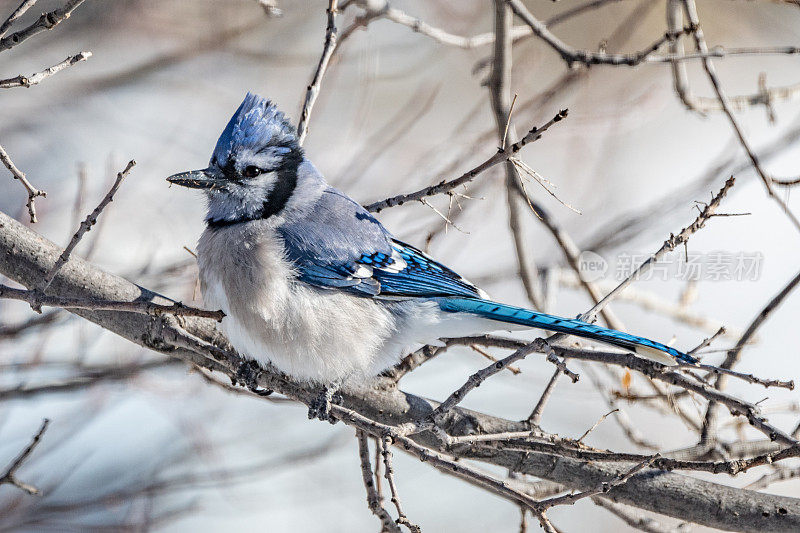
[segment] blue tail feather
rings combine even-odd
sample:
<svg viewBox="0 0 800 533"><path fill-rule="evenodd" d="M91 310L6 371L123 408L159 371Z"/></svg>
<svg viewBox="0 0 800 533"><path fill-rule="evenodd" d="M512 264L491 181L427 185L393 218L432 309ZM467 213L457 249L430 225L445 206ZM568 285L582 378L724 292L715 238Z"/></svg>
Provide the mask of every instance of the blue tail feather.
<svg viewBox="0 0 800 533"><path fill-rule="evenodd" d="M591 324L574 319L569 319L477 298L442 298L439 302L441 309L448 312L463 312L477 315L489 319L507 323L549 330L590 339L609 344L647 356L645 352L655 350L662 352L682 363L696 364L697 360L690 355L660 343L641 337Z"/></svg>

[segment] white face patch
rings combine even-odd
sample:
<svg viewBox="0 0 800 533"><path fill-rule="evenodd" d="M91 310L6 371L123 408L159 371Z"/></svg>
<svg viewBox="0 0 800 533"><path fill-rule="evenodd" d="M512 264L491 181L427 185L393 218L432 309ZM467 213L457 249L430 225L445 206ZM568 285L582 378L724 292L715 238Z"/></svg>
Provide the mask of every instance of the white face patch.
<svg viewBox="0 0 800 533"><path fill-rule="evenodd" d="M224 190L211 190L207 191L208 215L208 220L234 220L256 217L263 207L264 203L278 178L277 173L271 172L248 179L244 179L241 183L231 181Z"/></svg>
<svg viewBox="0 0 800 533"><path fill-rule="evenodd" d="M227 180L225 188L208 190L208 220L227 221L258 218L273 191L278 185L279 176L278 171L285 165L287 156L291 151L289 147L269 146L257 150L247 147L240 148L222 158L213 157L211 167L216 167Z"/></svg>

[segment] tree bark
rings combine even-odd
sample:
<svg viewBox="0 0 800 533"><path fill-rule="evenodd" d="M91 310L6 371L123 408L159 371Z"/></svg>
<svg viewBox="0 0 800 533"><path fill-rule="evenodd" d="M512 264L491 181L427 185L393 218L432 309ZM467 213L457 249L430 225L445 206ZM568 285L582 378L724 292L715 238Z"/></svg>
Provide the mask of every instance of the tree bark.
<svg viewBox="0 0 800 533"><path fill-rule="evenodd" d="M706 526L733 531L800 531L800 500L730 487L671 472L648 470L635 475L626 483L601 496L611 500ZM217 331L213 320L193 317L154 316L128 312L79 310L75 313L132 342L204 367L223 372L234 379L239 359L231 350L223 336ZM553 481L578 490L588 490L630 468L631 464L592 463L540 453L463 446L448 450L443 448L429 431L413 436L421 444L458 457L473 459ZM27 287L35 287L57 259L62 249L5 214L0 212L0 273ZM119 300L145 300L168 304L168 299L73 256L60 271L50 287L49 293L62 296ZM393 425L423 420L439 403L400 390L379 379L374 385L345 392L342 405L378 422ZM440 425L451 435L524 431L526 424L455 407ZM259 378L259 385L307 403L319 394L314 388L267 369ZM221 349L203 348L202 341Z"/></svg>

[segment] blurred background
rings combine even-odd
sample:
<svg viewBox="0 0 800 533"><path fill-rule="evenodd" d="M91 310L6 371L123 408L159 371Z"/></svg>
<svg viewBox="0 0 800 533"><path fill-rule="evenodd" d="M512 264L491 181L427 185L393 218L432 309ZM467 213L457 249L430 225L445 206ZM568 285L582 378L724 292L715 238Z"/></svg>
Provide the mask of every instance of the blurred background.
<svg viewBox="0 0 800 533"><path fill-rule="evenodd" d="M288 402L255 400L214 387L184 366L138 348L66 312L46 310L42 324L32 326L29 306L2 301L0 311L0 467L14 459L46 417L53 420L41 443L17 475L43 491L39 498L0 485L0 528L10 530L373 531L378 523L367 509L352 429L307 421L305 407ZM256 0L119 0L83 3L64 24L0 55L0 78L36 72L84 49L94 56L33 87L0 91L0 143L47 198L37 200L37 231L63 246L130 158L139 162L78 252L108 270L188 304L201 305L192 251L203 228L204 205L200 194L168 187L165 176L206 165L217 137L248 90L273 99L295 122L323 45L327 1L279 0L282 17L270 17ZM765 192L722 113L688 111L674 93L669 63L567 69L560 57L534 38L514 46L514 121L520 134L568 107L570 115L520 155L580 215L559 203L533 181L525 187L583 249L595 252L609 269L596 280L607 290L620 280L626 258L646 255L696 217L696 201L707 201L731 174L739 180L720 211L750 215L714 219L688 243L688 253L704 266L697 276L686 276L684 250L671 253L661 269L612 306L628 330L690 349L724 323L730 333L708 348L705 362L719 362L759 310L784 286L800 265L800 235ZM376 20L344 41L334 57L311 118L305 152L332 184L365 204L459 175L497 151L497 142L486 82L491 45L466 49L445 45L389 20ZM387 210L378 216L400 239L423 247L503 301L529 306L517 272L502 166L496 166L462 191L467 197L431 199L430 204L453 221L446 229L440 214L418 203ZM406 513L426 531L517 531L520 525L516 507L398 453L395 470ZM699 14L709 45L733 48L800 45L800 8L792 2L703 0ZM664 1L616 0L550 27L574 48L628 53L644 48L666 32ZM763 104L735 114L770 174L787 179L800 174L800 104L790 96L773 102L774 121ZM620 379L578 364L580 383L560 382L541 422L546 430L576 439L612 407L599 392L623 388ZM526 207L522 234L540 271L550 312L573 317L591 306L551 235ZM800 378L797 327L800 299L790 297L760 332L738 368L767 377ZM553 370L541 357L520 362L520 374L501 373L468 397L464 406L512 419L526 418ZM715 60L729 95L758 95L761 72L770 88L800 84L799 55L749 55ZM493 31L491 1L397 1L391 5L453 34L468 36ZM480 354L467 348L451 350L402 380L403 390L440 400L486 363ZM647 441L664 450L692 445L697 437L678 417L619 402L626 418ZM623 531L627 526L586 499L572 507L554 509L549 516L562 531ZM730 391L764 406L773 422L791 431L798 419L796 392L731 383ZM637 451L613 415L587 437L591 445L622 451ZM2 169L0 209L26 221L24 190ZM699 62L688 61L688 82L695 96L714 96ZM528 1L527 6L544 21L583 3ZM758 261L748 275L719 275L718 257ZM20 28L61 3L42 0L21 20ZM800 496L800 484L790 481L769 487L772 492ZM353 5L337 20L342 31L360 11ZM0 19L5 19L19 2L0 0ZM796 212L800 203L787 187L778 191ZM743 486L755 477L749 475L714 481ZM701 418L704 409L689 402L686 409ZM750 431L729 423L728 433Z"/></svg>

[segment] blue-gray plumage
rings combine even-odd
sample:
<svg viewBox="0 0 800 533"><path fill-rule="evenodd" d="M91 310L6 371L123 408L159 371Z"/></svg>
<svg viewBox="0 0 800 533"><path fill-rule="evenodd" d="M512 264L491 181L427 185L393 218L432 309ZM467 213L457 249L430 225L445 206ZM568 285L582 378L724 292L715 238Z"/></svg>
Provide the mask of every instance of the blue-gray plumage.
<svg viewBox="0 0 800 533"><path fill-rule="evenodd" d="M204 303L227 313L221 327L237 350L244 355L273 365L296 378L329 385L377 375L417 346L443 338L507 329L516 326L541 328L601 341L667 364L696 362L691 356L654 341L570 319L561 318L490 301L483 291L414 247L396 240L375 218L347 195L329 186L304 155L291 125L272 103L249 93L222 133L207 169L174 175L167 179L172 183L205 190L208 204L206 227L197 249Z"/></svg>

